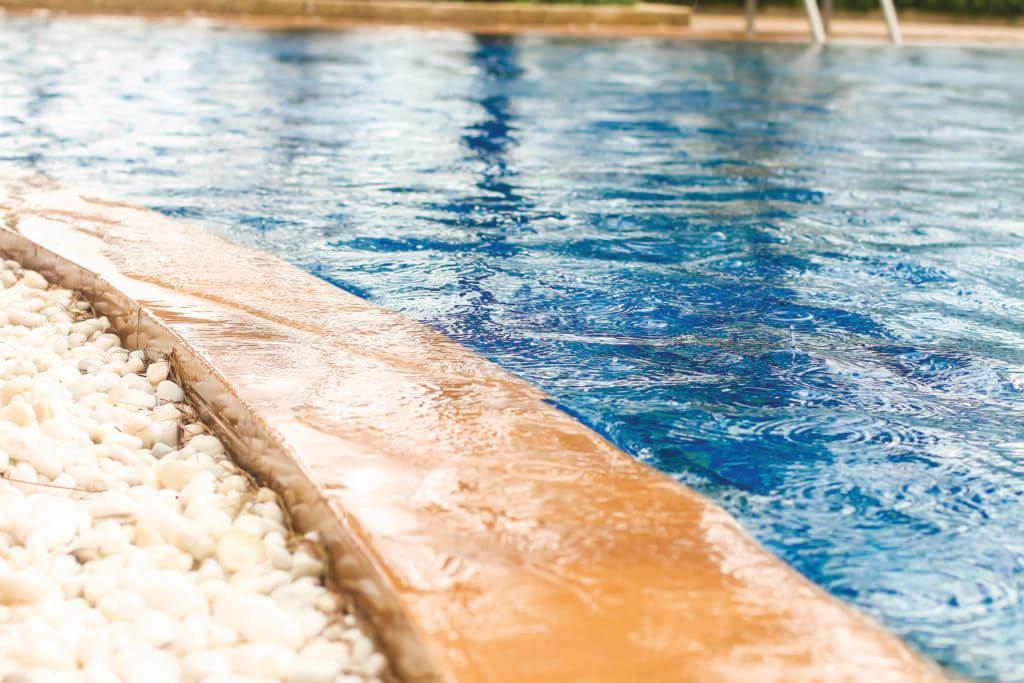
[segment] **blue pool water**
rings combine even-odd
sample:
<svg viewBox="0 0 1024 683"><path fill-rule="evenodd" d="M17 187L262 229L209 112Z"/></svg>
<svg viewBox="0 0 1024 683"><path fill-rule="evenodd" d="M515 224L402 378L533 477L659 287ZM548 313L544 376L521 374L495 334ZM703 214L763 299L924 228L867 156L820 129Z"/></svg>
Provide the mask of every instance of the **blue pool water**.
<svg viewBox="0 0 1024 683"><path fill-rule="evenodd" d="M546 389L558 403L633 454L715 498L772 550L833 593L863 608L943 664L977 678L1024 681L1024 166L1024 53L965 49L827 48L693 44L652 40L504 39L399 30L338 33L267 33L129 22L0 20L0 160L143 203L283 257L340 286L429 323Z"/></svg>

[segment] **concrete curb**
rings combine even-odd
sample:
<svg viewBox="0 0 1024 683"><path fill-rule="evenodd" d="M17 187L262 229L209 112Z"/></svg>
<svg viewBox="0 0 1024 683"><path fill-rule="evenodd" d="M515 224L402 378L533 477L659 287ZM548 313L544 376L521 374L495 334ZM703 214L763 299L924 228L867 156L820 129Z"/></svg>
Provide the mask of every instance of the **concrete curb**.
<svg viewBox="0 0 1024 683"><path fill-rule="evenodd" d="M438 25L467 28L493 26L552 28L563 26L683 28L690 24L691 8L677 5L642 4L631 6L615 6L466 2L427 2L388 0L220 0L122 0L0 0L0 6L12 10L45 10L73 13L144 14L197 14L209 16L236 16L240 15L315 18L327 21L345 21L366 24L393 24Z"/></svg>

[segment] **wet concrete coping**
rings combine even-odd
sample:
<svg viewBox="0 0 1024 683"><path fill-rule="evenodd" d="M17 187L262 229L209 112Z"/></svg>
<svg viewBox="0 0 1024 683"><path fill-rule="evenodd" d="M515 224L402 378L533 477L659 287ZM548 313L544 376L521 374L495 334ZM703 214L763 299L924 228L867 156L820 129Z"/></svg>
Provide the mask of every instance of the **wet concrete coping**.
<svg viewBox="0 0 1024 683"><path fill-rule="evenodd" d="M109 316L127 342L174 355L190 396L243 465L279 492L300 531L319 529L328 542L334 583L350 594L377 629L398 674L407 681L840 681L938 681L942 673L864 616L840 603L758 546L727 513L702 496L638 462L551 404L542 392L420 323L368 303L281 261L146 209L81 194L42 177L0 172L0 251L91 298L98 313Z"/></svg>
<svg viewBox="0 0 1024 683"><path fill-rule="evenodd" d="M411 26L439 30L464 30L479 34L513 35L522 34L573 35L595 37L649 37L662 39L791 43L808 44L812 39L805 15L770 6L758 14L755 34L747 34L744 14L717 8L696 10L676 5L641 4L630 7L590 7L575 5L530 5L518 3L439 3L407 0L403 2L352 0L348 2L309 0L125 0L0 0L0 15L52 14L83 17L118 15L173 22L195 22L214 27L245 27L262 30L345 30L394 26ZM1024 23L994 18L981 19L901 11L901 27L905 43L919 45L954 45L991 48L1024 48ZM831 23L828 36L830 44L889 44L885 20L871 13L859 14L837 14Z"/></svg>
<svg viewBox="0 0 1024 683"><path fill-rule="evenodd" d="M178 14L189 13L210 16L309 17L327 21L336 20L372 24L403 24L460 27L503 26L514 27L601 26L618 27L684 27L690 24L691 9L687 6L643 3L635 5L536 4L511 2L438 2L404 0L142 0L0 0L0 7L16 10L44 9L72 13L151 14Z"/></svg>

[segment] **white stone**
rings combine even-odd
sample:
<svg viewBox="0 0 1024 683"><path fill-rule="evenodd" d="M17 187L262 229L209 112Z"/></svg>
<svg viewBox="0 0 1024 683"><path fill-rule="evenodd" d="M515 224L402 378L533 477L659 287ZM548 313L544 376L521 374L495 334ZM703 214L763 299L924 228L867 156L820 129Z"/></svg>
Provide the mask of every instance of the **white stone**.
<svg viewBox="0 0 1024 683"><path fill-rule="evenodd" d="M181 388L175 383L169 380L163 380L158 383L156 387L156 397L162 401L174 403L178 403L184 400L184 393Z"/></svg>
<svg viewBox="0 0 1024 683"><path fill-rule="evenodd" d="M271 546L267 546L267 556L272 565L275 569L290 573L292 568L292 554L282 547Z"/></svg>
<svg viewBox="0 0 1024 683"><path fill-rule="evenodd" d="M118 584L117 576L109 572L94 572L85 577L83 588L83 595L90 604L96 605L102 597L117 588Z"/></svg>
<svg viewBox="0 0 1024 683"><path fill-rule="evenodd" d="M0 412L0 420L6 420L23 427L32 426L36 424L36 420L35 413L22 397L18 396L12 399Z"/></svg>
<svg viewBox="0 0 1024 683"><path fill-rule="evenodd" d="M0 568L0 603L8 606L37 603L52 593L59 590L59 585L55 582L30 571L20 571L8 570Z"/></svg>
<svg viewBox="0 0 1024 683"><path fill-rule="evenodd" d="M218 539L232 528L231 517L222 509L210 509L208 508L203 510L201 517L195 519L193 523L204 533L214 539Z"/></svg>
<svg viewBox="0 0 1024 683"><path fill-rule="evenodd" d="M95 346L105 352L113 348L120 346L120 340L117 335L109 333L99 335L93 343Z"/></svg>
<svg viewBox="0 0 1024 683"><path fill-rule="evenodd" d="M179 683L180 679L178 660L162 650L146 647L138 648L122 649L118 659L117 671L125 683Z"/></svg>
<svg viewBox="0 0 1024 683"><path fill-rule="evenodd" d="M244 513L237 516L233 522L233 526L239 530L260 537L264 534L266 525L265 520L255 515Z"/></svg>
<svg viewBox="0 0 1024 683"><path fill-rule="evenodd" d="M129 536L117 521L108 519L100 521L94 526L95 538L95 542L100 554L104 556L116 554L124 552L130 544Z"/></svg>
<svg viewBox="0 0 1024 683"><path fill-rule="evenodd" d="M281 609L268 597L247 591L231 590L219 595L214 604L214 617L217 622L236 630L248 640L273 642L294 649L301 645L304 635L300 623L289 613Z"/></svg>
<svg viewBox="0 0 1024 683"><path fill-rule="evenodd" d="M65 643L61 641L59 636L55 630L45 625L33 626L25 629L21 644L16 648L12 648L7 655L23 666L44 668L48 670L64 671L75 669L77 662L74 651Z"/></svg>
<svg viewBox="0 0 1024 683"><path fill-rule="evenodd" d="M216 598L228 591L231 590L231 586L223 580L219 578L210 578L199 584L199 588L208 601L215 602Z"/></svg>
<svg viewBox="0 0 1024 683"><path fill-rule="evenodd" d="M145 367L145 363L130 356L124 365L123 372L126 374L132 374L142 372Z"/></svg>
<svg viewBox="0 0 1024 683"><path fill-rule="evenodd" d="M155 467L160 482L164 487L175 490L180 490L202 469L196 460L180 460L163 458Z"/></svg>
<svg viewBox="0 0 1024 683"><path fill-rule="evenodd" d="M153 422L149 428L151 442L154 444L154 455L156 450L155 445L164 445L168 449L162 453L170 452L179 443L179 426L175 421Z"/></svg>
<svg viewBox="0 0 1024 683"><path fill-rule="evenodd" d="M214 538L206 534L203 529L194 524L187 523L182 525L181 529L176 541L176 545L195 559L201 561L214 555L218 547Z"/></svg>
<svg viewBox="0 0 1024 683"><path fill-rule="evenodd" d="M46 290L49 286L47 281L42 275L35 271L29 270L23 270L20 282L27 287L39 290Z"/></svg>
<svg viewBox="0 0 1024 683"><path fill-rule="evenodd" d="M324 572L324 564L320 559L312 556L305 552L300 550L294 554L292 563L291 574L293 579L305 577L311 577L318 578L322 576Z"/></svg>
<svg viewBox="0 0 1024 683"><path fill-rule="evenodd" d="M367 659L374 651L373 643L366 637L359 633L352 644L351 654L354 660L359 661Z"/></svg>
<svg viewBox="0 0 1024 683"><path fill-rule="evenodd" d="M308 607L299 611L298 618L307 637L313 637L320 633L327 625L328 621L328 617L318 610L311 607Z"/></svg>
<svg viewBox="0 0 1024 683"><path fill-rule="evenodd" d="M383 675L387 667L387 661L380 653L373 651L363 661L362 670L364 674L370 677L377 677ZM372 644L367 638L362 639L372 648Z"/></svg>
<svg viewBox="0 0 1024 683"><path fill-rule="evenodd" d="M182 659L181 672L185 680L198 683L220 679L228 680L233 673L231 665L232 651L228 649L219 649L206 651L189 653Z"/></svg>
<svg viewBox="0 0 1024 683"><path fill-rule="evenodd" d="M161 570L156 572L150 585L143 590L142 596L149 607L163 611L173 618L182 619L191 615L208 613L209 607L206 600L193 581L180 572L172 570Z"/></svg>
<svg viewBox="0 0 1024 683"><path fill-rule="evenodd" d="M209 649L209 641L208 634L212 625L210 618L206 615L197 614L189 616L177 624L177 631L175 641L175 648L181 652L193 652Z"/></svg>
<svg viewBox="0 0 1024 683"><path fill-rule="evenodd" d="M183 438L190 440L195 436L206 432L206 427L200 423L194 422L190 422L183 425L182 430Z"/></svg>
<svg viewBox="0 0 1024 683"><path fill-rule="evenodd" d="M302 580L285 583L272 591L270 597L282 608L291 611L299 611L305 606L310 606L314 604L321 593L322 587L308 580Z"/></svg>
<svg viewBox="0 0 1024 683"><path fill-rule="evenodd" d="M285 520L284 512L280 504L276 502L260 503L255 505L254 509L260 516L276 525L283 525Z"/></svg>
<svg viewBox="0 0 1024 683"><path fill-rule="evenodd" d="M303 656L296 660L286 679L287 683L333 683L338 675L340 668L336 662L328 659L314 659Z"/></svg>
<svg viewBox="0 0 1024 683"><path fill-rule="evenodd" d="M162 569L170 569L185 573L193 568L194 562L193 556L188 551L167 543L159 543L157 544L148 544L145 548L145 553L155 568Z"/></svg>
<svg viewBox="0 0 1024 683"><path fill-rule="evenodd" d="M96 607L108 621L132 621L145 609L145 603L139 594L131 590L117 589L108 593L97 601Z"/></svg>
<svg viewBox="0 0 1024 683"><path fill-rule="evenodd" d="M313 640L300 651L300 660L317 660L317 659L335 662L342 664L347 664L352 660L351 649L347 643L339 641L335 642L328 641L322 638L313 639Z"/></svg>
<svg viewBox="0 0 1024 683"><path fill-rule="evenodd" d="M146 370L146 380L153 385L157 385L159 384L168 378L169 370L169 364L165 361L158 361L151 364Z"/></svg>
<svg viewBox="0 0 1024 683"><path fill-rule="evenodd" d="M46 324L46 318L44 315L16 309L7 310L9 323L12 325L18 325L30 328L35 328Z"/></svg>
<svg viewBox="0 0 1024 683"><path fill-rule="evenodd" d="M284 678L290 674L295 664L297 656L293 648L288 648L273 642L253 642L238 645L233 651L233 667L236 672L246 675L277 679Z"/></svg>
<svg viewBox="0 0 1024 683"><path fill-rule="evenodd" d="M150 409L156 406L158 397L138 389L129 389L122 400L114 400L113 389L110 394L112 401L119 403L124 403L137 408Z"/></svg>
<svg viewBox="0 0 1024 683"><path fill-rule="evenodd" d="M151 609L144 609L137 614L135 621L135 627L140 637L152 647L161 648L173 643L177 635L176 623L171 620L165 612Z"/></svg>
<svg viewBox="0 0 1024 683"><path fill-rule="evenodd" d="M214 494L216 487L215 476L211 473L204 470L195 474L181 490L179 498L183 506L187 507L191 503L194 498L204 495ZM218 505L211 506L218 509ZM215 500L221 500L218 496Z"/></svg>
<svg viewBox="0 0 1024 683"><path fill-rule="evenodd" d="M45 476L52 481L58 477L62 472L63 468L59 455L51 450L39 449L31 456L29 462L38 474Z"/></svg>
<svg viewBox="0 0 1024 683"><path fill-rule="evenodd" d="M137 523L135 529L135 544L140 547L147 547L153 545L158 545L163 544L169 539L165 539L152 527L145 523Z"/></svg>
<svg viewBox="0 0 1024 683"><path fill-rule="evenodd" d="M115 430L112 430L102 438L102 445L120 447L129 451L135 451L143 448L143 440L136 436Z"/></svg>
<svg viewBox="0 0 1024 683"><path fill-rule="evenodd" d="M33 484L38 482L38 477L34 468L28 462L19 462L11 469L9 479L15 481L24 483Z"/></svg>
<svg viewBox="0 0 1024 683"><path fill-rule="evenodd" d="M183 401L183 389L169 380L170 368L166 360L147 364L145 351L126 351L104 317L73 322L69 311L87 311L89 305L72 301L70 292L49 287L40 275L0 259L0 512L0 680L9 683L22 680L112 682L199 681L245 683L268 680L333 681L342 670L361 676L378 675L383 660L357 629L343 631L362 657L354 662L343 642L315 648L332 628L326 624L341 603L318 582L324 566L314 551L288 552L285 514L271 489L254 489L225 454L224 446L196 417L196 411Z"/></svg>
<svg viewBox="0 0 1024 683"><path fill-rule="evenodd" d="M90 515L95 519L111 517L130 517L134 516L136 505L135 501L126 493L118 491L109 491L95 494L85 499Z"/></svg>
<svg viewBox="0 0 1024 683"><path fill-rule="evenodd" d="M238 529L232 529L226 533L218 540L216 553L218 561L223 568L229 571L237 571L245 567L258 565L263 561L265 552L262 542L258 536Z"/></svg>
<svg viewBox="0 0 1024 683"><path fill-rule="evenodd" d="M152 411L152 420L160 422L178 420L182 415L182 413L176 405L168 403L159 406Z"/></svg>
<svg viewBox="0 0 1024 683"><path fill-rule="evenodd" d="M196 451L210 455L222 455L225 451L223 445L217 437L207 434L200 434L193 437L189 443Z"/></svg>

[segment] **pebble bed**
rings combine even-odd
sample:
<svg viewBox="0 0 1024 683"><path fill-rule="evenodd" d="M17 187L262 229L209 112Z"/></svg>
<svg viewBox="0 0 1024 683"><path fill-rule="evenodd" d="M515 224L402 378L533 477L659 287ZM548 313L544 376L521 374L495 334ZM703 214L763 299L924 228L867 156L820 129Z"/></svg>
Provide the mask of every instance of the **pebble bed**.
<svg viewBox="0 0 1024 683"><path fill-rule="evenodd" d="M287 681L295 683L375 681L387 678L387 662L347 609L344 599L324 587L324 549L315 533L295 536L274 492L257 486L226 454L223 445L196 417L166 360L148 358L143 350L127 351L104 317L97 318L71 291L50 286L40 274L0 260L0 679L5 683L28 681L146 682L199 681Z"/></svg>

